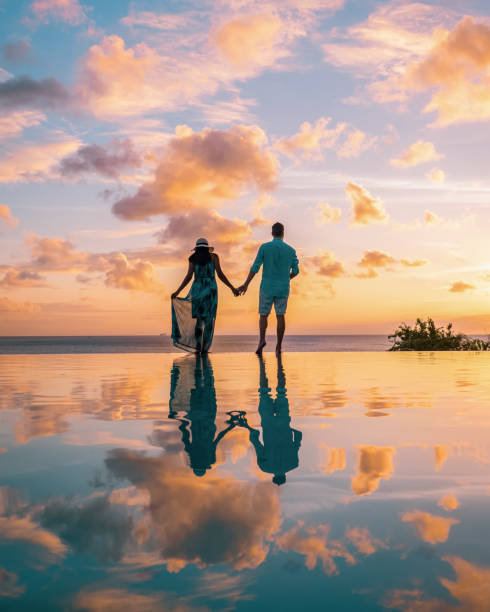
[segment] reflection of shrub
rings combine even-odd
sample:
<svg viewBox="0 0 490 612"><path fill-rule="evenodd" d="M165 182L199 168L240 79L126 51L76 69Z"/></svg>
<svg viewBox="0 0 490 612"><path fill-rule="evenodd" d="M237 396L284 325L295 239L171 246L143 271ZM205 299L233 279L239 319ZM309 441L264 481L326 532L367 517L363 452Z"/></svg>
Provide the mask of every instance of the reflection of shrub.
<svg viewBox="0 0 490 612"><path fill-rule="evenodd" d="M432 318L428 317L426 322L417 317L416 324L412 327L404 323L399 326L392 335L387 337L392 340L393 344L389 351L423 351L427 350L436 351L459 351L463 350L470 351L482 351L490 350L490 341L486 342L480 339L472 339L461 333L457 334L453 333L452 328L452 323L449 323L446 328L436 326Z"/></svg>

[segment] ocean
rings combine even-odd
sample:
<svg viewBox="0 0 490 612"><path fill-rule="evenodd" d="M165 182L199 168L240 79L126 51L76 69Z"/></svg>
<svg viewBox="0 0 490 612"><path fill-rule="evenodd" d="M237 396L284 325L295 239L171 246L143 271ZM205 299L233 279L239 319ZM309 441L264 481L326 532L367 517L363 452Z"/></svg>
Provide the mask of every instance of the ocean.
<svg viewBox="0 0 490 612"><path fill-rule="evenodd" d="M183 353L173 347L170 336L134 335L132 336L22 336L0 337L0 354L45 354L96 353ZM282 348L288 352L312 352L385 351L392 346L386 335L287 335ZM257 346L258 335L216 335L212 347L212 353L245 352L253 352ZM271 335L264 352L274 351L275 346L275 336Z"/></svg>

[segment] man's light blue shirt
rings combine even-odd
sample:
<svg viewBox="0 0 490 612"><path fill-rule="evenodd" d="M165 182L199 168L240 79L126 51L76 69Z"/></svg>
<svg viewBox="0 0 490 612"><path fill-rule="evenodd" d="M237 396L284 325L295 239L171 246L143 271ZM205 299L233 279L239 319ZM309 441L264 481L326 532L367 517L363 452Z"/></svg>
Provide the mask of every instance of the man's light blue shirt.
<svg viewBox="0 0 490 612"><path fill-rule="evenodd" d="M259 249L255 260L251 268L252 271L257 274L263 264L262 279L260 289L265 295L280 297L284 297L289 295L290 281L290 273L299 274L298 260L295 250L280 238L274 238L272 241L262 244Z"/></svg>

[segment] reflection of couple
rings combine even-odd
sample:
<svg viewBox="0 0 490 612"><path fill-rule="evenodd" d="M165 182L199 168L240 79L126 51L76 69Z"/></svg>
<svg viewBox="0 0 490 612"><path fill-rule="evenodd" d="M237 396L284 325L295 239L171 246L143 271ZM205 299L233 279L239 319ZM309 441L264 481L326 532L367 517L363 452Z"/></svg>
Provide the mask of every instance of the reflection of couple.
<svg viewBox="0 0 490 612"><path fill-rule="evenodd" d="M183 444L190 460L190 465L196 475L201 476L216 462L216 449L220 440L236 426L248 428L250 435L250 440L256 452L258 466L262 471L273 475L273 482L281 486L286 480L286 473L299 466L298 454L302 436L301 432L291 428L285 375L281 359L278 359L277 386L277 394L274 400L269 386L264 361L260 359L259 413L261 418L261 423L263 442L260 442L260 432L248 424L245 411L231 411L225 428L216 436L216 421L217 407L213 373L211 364L207 356L196 356L195 363L190 361L176 362L172 370L169 409L171 418L177 418L178 410L187 409L186 418L179 418ZM194 366L194 379L185 376L184 369ZM183 390L188 398L186 404L178 402Z"/></svg>
<svg viewBox="0 0 490 612"><path fill-rule="evenodd" d="M276 353L280 355L285 328L285 316L289 292L290 280L299 273L298 260L294 249L284 242L284 226L280 223L275 223L272 227L273 240L261 245L245 282L238 289L233 286L222 271L218 256L205 238L198 239L193 253L189 258L189 265L187 273L178 289L172 295L172 337L175 347L206 354L210 349L213 337L217 308L217 284L215 278L215 273L225 285L229 287L235 296L244 295L252 279L263 265L263 270L259 296L260 332L259 344L256 352L260 355L266 344L265 338L268 318L274 303L277 320L277 338ZM194 278L189 294L184 298L178 298L178 293Z"/></svg>

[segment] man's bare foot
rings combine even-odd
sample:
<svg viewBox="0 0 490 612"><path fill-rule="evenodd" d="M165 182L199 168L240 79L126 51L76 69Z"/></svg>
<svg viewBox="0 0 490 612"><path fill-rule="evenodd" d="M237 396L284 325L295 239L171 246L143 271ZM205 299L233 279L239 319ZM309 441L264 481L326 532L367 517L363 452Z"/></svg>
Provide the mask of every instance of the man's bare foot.
<svg viewBox="0 0 490 612"><path fill-rule="evenodd" d="M261 356L263 350L266 345L266 340L259 342L258 349L257 347L256 354L260 356Z"/></svg>

